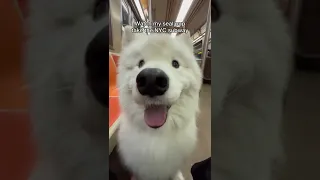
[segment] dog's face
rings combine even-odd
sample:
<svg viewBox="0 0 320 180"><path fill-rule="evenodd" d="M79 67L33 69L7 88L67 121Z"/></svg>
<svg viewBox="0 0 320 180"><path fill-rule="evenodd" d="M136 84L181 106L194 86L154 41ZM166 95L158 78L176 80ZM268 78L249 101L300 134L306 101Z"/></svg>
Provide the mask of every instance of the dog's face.
<svg viewBox="0 0 320 180"><path fill-rule="evenodd" d="M201 85L201 71L194 57L192 43L189 34L183 34L173 39L170 35L160 34L153 34L149 35L133 33L131 31L131 27L126 27L123 37L123 50L120 57L118 73L118 86L120 93L120 101L122 110L134 124L141 127L154 128L159 128L163 126L174 127L181 127L181 125L186 124L192 119L195 119L195 115L198 109L198 102L199 92Z"/></svg>

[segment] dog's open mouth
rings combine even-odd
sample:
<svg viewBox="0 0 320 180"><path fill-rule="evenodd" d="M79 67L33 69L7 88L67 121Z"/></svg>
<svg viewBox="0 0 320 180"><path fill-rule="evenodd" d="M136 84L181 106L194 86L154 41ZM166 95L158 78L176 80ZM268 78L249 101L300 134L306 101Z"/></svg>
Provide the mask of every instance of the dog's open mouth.
<svg viewBox="0 0 320 180"><path fill-rule="evenodd" d="M145 108L144 115L144 119L146 123L149 127L154 128L154 129L159 128L165 124L167 117L168 111L170 107L171 106L163 105L150 105Z"/></svg>

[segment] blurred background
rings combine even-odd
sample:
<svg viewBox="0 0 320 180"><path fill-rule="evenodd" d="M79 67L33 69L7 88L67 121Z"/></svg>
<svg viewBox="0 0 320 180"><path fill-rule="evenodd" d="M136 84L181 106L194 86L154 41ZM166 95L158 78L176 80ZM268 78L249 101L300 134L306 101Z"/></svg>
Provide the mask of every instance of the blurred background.
<svg viewBox="0 0 320 180"><path fill-rule="evenodd" d="M290 32L294 40L294 57L296 61L296 68L287 93L284 123L284 134L285 146L288 157L288 162L283 171L281 179L285 180L306 179L320 179L318 171L320 164L320 130L320 113L319 109L320 95L320 16L320 0L275 0L278 4L287 20ZM27 8L28 0L1 0L0 5L0 57L0 145L0 179L11 180L26 180L33 163L33 143L30 139L30 127L28 117L28 103L27 90L22 73L23 60L22 53L25 38L23 28L24 19L28 14ZM176 21L180 12L180 20L185 22L185 27L190 31L193 41L195 56L203 71L205 83L201 92L201 115L198 120L200 141L197 150L183 169L187 177L192 163L202 160L209 156L211 151L211 131L210 127L211 115L211 89L210 85L211 67L210 39L211 35L211 26L214 33L214 23L212 27L208 14L214 13L210 10L210 0L110 0L110 12L109 51L115 55L113 60L117 59L117 55L121 50L121 37L123 25L134 25L134 22L148 20L161 22L166 21ZM111 147L111 171L121 175L124 171L118 161L117 156ZM115 140L113 147L117 145Z"/></svg>

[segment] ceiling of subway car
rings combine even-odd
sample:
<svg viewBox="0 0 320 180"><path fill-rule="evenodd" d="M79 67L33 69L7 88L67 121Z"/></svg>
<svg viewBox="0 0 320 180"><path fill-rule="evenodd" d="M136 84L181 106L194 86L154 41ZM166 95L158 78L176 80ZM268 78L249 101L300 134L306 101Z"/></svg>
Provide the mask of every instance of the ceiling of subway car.
<svg viewBox="0 0 320 180"><path fill-rule="evenodd" d="M170 22L175 21L177 16L179 12L180 6L183 0L151 0L152 12L152 21L162 22L167 21L165 22ZM195 32L203 26L206 22L209 4L209 0L193 0L193 1L187 14L184 21L186 25L186 28L189 29L191 34L195 33ZM148 0L141 0L141 3L143 7L147 9L148 7Z"/></svg>

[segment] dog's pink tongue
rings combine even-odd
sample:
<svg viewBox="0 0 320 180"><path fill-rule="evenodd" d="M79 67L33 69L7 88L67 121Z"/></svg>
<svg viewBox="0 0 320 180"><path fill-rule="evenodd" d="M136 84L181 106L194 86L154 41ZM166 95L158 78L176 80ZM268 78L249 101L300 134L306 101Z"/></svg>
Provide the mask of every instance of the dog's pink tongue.
<svg viewBox="0 0 320 180"><path fill-rule="evenodd" d="M164 106L158 105L160 106L152 106L145 109L144 116L145 121L148 126L153 127L160 127L164 124L166 120L167 108L168 107Z"/></svg>

